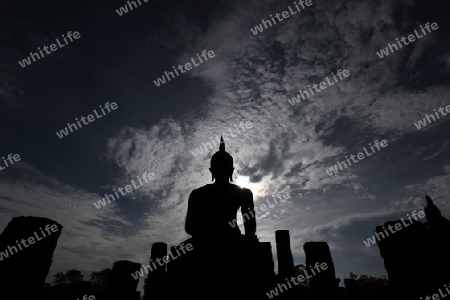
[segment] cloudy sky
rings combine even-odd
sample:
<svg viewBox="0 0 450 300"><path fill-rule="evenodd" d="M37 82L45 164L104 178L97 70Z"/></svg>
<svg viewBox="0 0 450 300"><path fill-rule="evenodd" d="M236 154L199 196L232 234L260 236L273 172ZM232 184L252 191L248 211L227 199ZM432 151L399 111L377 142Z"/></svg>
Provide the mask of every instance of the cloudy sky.
<svg viewBox="0 0 450 300"><path fill-rule="evenodd" d="M0 155L19 154L22 160L0 171L0 230L15 216L31 215L51 218L64 225L48 280L57 272L77 268L85 274L111 266L114 261L124 259L147 264L152 243L162 241L174 246L189 237L183 229L190 190L212 182L208 169L213 149L194 156L195 149L219 135L234 130L234 136L225 137L227 150L234 157L237 182L252 189L256 205L263 203L278 191L288 190L292 199L259 215L257 234L260 241L271 241L275 260L274 231L280 229L289 229L295 264L304 263L303 244L308 241L328 241L338 274L341 278L350 272L377 276L386 275L377 246L366 247L363 241L372 235L375 226L423 208L425 192L432 197L445 216L450 217L449 195L450 169L450 114L418 130L414 123L450 103L450 53L448 3L436 1L375 1L313 0L312 5L256 35L250 30L272 15L285 11L294 2L269 0L249 1L149 1L121 16L116 11L127 1L26 1L18 0L2 8L0 72ZM156 179L98 210L93 204L115 188L124 187L146 172L155 174ZM388 146L333 176L327 175L326 170L347 156L355 155L376 140L387 140ZM309 85L317 84L338 69L350 71L350 76L293 106L288 101ZM189 62L204 50L214 50L215 57L158 87L152 82L175 66ZM382 59L375 53L397 39L412 34L427 22L436 22L439 28ZM79 38L23 68L18 62L45 45L49 46L69 31L81 33ZM55 134L77 118L86 117L107 102L116 102L118 108L62 138ZM251 128L236 134L236 128L249 121Z"/></svg>

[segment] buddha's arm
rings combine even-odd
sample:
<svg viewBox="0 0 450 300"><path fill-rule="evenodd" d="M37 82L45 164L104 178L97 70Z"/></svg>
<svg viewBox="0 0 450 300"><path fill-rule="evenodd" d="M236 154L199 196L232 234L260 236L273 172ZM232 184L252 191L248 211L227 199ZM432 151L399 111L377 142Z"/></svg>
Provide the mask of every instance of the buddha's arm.
<svg viewBox="0 0 450 300"><path fill-rule="evenodd" d="M251 237L255 235L256 231L256 217L254 208L253 195L251 191L247 189L243 191L243 199L241 208L241 212L243 216L244 226L246 236ZM250 216L245 218L244 217L244 216Z"/></svg>
<svg viewBox="0 0 450 300"><path fill-rule="evenodd" d="M196 218L195 213L196 209L194 203L195 203L194 198L195 200L194 192L191 192L190 196L189 196L187 213L186 217L185 228L186 232L191 235L195 232L195 228Z"/></svg>

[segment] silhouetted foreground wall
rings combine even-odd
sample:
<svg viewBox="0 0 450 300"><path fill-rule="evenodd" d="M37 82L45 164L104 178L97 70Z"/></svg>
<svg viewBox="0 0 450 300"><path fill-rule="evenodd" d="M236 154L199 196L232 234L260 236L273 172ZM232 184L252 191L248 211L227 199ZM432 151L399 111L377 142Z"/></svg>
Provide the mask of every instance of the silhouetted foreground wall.
<svg viewBox="0 0 450 300"><path fill-rule="evenodd" d="M56 222L50 219L30 216L26 217L13 217L0 236L0 253L1 257L0 266L0 293L3 295L16 295L14 299L42 299L42 288L51 265L54 251L63 226Z"/></svg>
<svg viewBox="0 0 450 300"><path fill-rule="evenodd" d="M145 293L144 298L149 300L191 298L198 299L231 299L235 300L244 299L264 299L264 293L274 282L275 273L271 247L270 243L261 243L256 240L235 240L236 244L230 244L229 240L223 240L223 248L209 247L202 242L203 249L199 251L198 244L191 238L176 246L171 247L170 251L176 259L170 259L165 272L150 272L146 280ZM164 254L166 243L155 243L152 248L152 257L160 256ZM186 251L182 254L180 248L181 244L188 245L193 245L192 251Z"/></svg>

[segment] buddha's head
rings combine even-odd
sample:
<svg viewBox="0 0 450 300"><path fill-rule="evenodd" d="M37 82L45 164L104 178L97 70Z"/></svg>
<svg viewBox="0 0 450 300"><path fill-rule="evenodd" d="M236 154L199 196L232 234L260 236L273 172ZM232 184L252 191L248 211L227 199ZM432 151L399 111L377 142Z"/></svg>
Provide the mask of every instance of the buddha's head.
<svg viewBox="0 0 450 300"><path fill-rule="evenodd" d="M225 151L225 146L223 138L221 137L219 149L212 157L210 163L210 167L209 169L212 175L212 180L218 182L227 182L232 181L232 175L234 171L233 162L233 157L229 153Z"/></svg>

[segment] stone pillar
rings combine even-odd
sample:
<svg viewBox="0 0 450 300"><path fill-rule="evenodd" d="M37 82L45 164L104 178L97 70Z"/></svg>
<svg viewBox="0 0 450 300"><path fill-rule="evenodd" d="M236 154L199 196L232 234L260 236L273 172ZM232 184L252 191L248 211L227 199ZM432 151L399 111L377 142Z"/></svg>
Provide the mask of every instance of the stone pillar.
<svg viewBox="0 0 450 300"><path fill-rule="evenodd" d="M283 278L290 278L294 273L294 263L292 254L291 250L290 241L289 230L278 230L275 232L276 236L276 246L277 250L278 268L278 275Z"/></svg>
<svg viewBox="0 0 450 300"><path fill-rule="evenodd" d="M276 277L274 269L274 264L272 251L272 247L270 242L260 242L258 249L258 254L257 259L258 257L256 272L255 276L256 282L254 286L255 288L255 292L257 292L263 296L268 297L264 294L267 292L267 288L274 285L276 281Z"/></svg>
<svg viewBox="0 0 450 300"><path fill-rule="evenodd" d="M161 275L165 273L166 269L166 263L160 263L164 265L165 266L162 266L156 262L158 258L161 262L166 255L167 257L167 244L162 242L157 242L152 245L150 261L153 271L149 274L156 274ZM156 268L153 267L152 260L156 266Z"/></svg>
<svg viewBox="0 0 450 300"><path fill-rule="evenodd" d="M261 265L264 271L264 274L267 274L267 277L270 277L272 281L275 274L274 271L274 264L272 251L272 247L270 242L262 242L260 248L260 258Z"/></svg>
<svg viewBox="0 0 450 300"><path fill-rule="evenodd" d="M163 261L163 259L167 254L167 244L162 242L155 242L152 246L149 264L151 268L149 268L147 277L145 281L144 288L144 300L154 300L163 299L165 295L165 281L166 265ZM164 267L157 263L157 258L164 265Z"/></svg>
<svg viewBox="0 0 450 300"><path fill-rule="evenodd" d="M132 275L133 274L141 269L141 265L139 263L135 263L125 260L120 261L116 261L113 265L111 277L111 292L110 299L119 300L127 299L134 300L139 300L140 293L136 291L139 280L134 279Z"/></svg>
<svg viewBox="0 0 450 300"><path fill-rule="evenodd" d="M306 242L303 247L306 257L305 263L308 274L312 274L313 273L309 270L317 264L327 263L327 267L324 271L320 268L320 272L310 278L310 284L311 290L316 299L321 299L335 297L337 292L338 284L335 277L335 269L328 244L325 242Z"/></svg>
<svg viewBox="0 0 450 300"><path fill-rule="evenodd" d="M450 244L447 239L450 235L450 221L443 216L442 215L438 207L434 204L432 199L428 196L426 196L426 202L427 204L424 208L427 221L425 225L427 229L427 236L429 239L429 244L427 245L427 249L432 252L432 256L435 262L433 263L440 267L431 270L435 276L434 281L441 287L450 281Z"/></svg>
<svg viewBox="0 0 450 300"><path fill-rule="evenodd" d="M440 262L435 259L434 249L429 249L428 233L425 227L421 222L415 221L412 223L407 220L403 220L409 225L405 226L400 220L387 222L382 226L376 226L375 237L380 250L380 254L384 261L384 265L387 272L389 281L392 288L392 292L396 299L411 299L420 295L424 295L433 286L433 282L438 282L434 268L439 266ZM389 226L395 230L396 225L402 229L393 233L389 231Z"/></svg>
<svg viewBox="0 0 450 300"><path fill-rule="evenodd" d="M35 299L42 298L42 289L49 271L51 265L54 251L63 226L53 220L46 218L26 216L12 218L0 236L0 293L3 295L14 295L20 293L22 298L31 299Z"/></svg>

